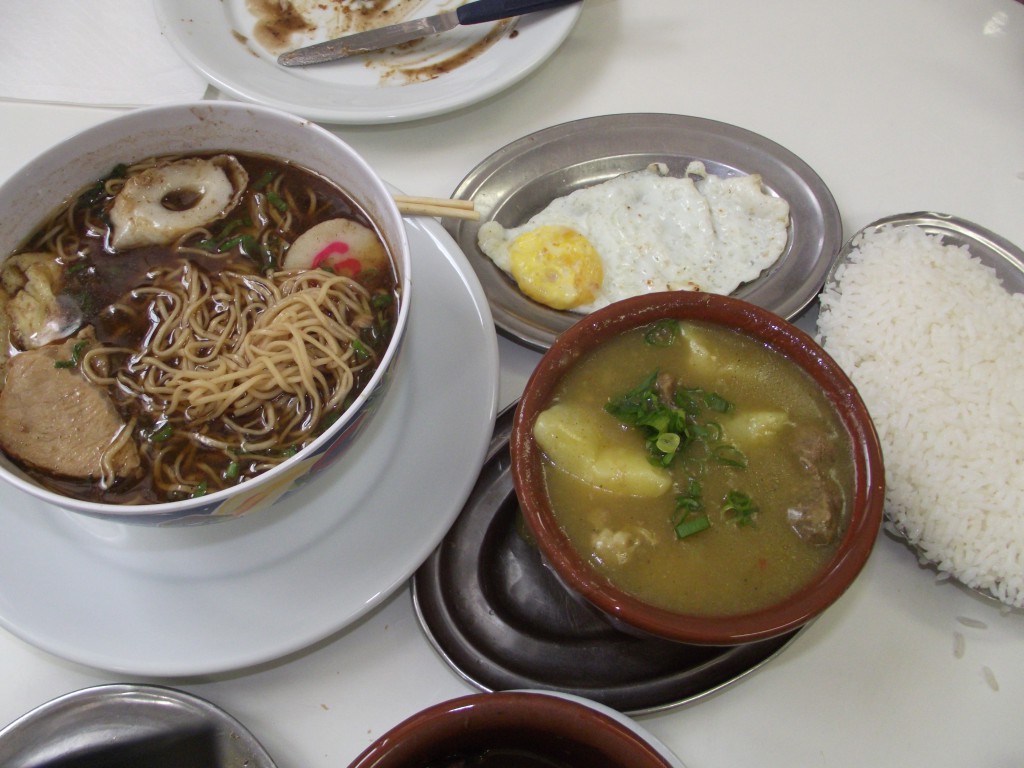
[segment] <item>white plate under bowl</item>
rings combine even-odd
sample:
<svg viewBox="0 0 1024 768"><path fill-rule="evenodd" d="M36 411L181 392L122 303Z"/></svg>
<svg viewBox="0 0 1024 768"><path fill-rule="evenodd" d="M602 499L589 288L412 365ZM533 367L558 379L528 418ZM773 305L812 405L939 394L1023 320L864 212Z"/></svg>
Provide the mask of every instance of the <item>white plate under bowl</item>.
<svg viewBox="0 0 1024 768"><path fill-rule="evenodd" d="M166 529L116 524L62 511L4 484L0 488L0 625L33 645L74 662L121 673L173 677L209 674L250 666L296 652L348 626L400 587L428 556L456 518L476 480L492 433L496 409L498 374L497 342L485 295L463 255L434 219L411 219L405 222L411 250L420 266L406 343L390 396L367 429L366 450L350 452L332 469L344 482L324 476L297 495L264 512L217 525Z"/></svg>
<svg viewBox="0 0 1024 768"><path fill-rule="evenodd" d="M342 124L373 124L406 121L449 112L492 96L531 74L558 49L576 24L583 2L518 17L512 34L508 34L480 54L428 80L393 84L382 83L382 75L394 67L396 53L391 49L331 63L305 67L284 67L276 64L276 56L251 39L256 18L247 10L246 0L153 0L160 27L181 56L216 88L236 98L273 106L313 120ZM434 59L456 62L460 54L473 49L492 23L457 28L438 37ZM451 0L426 0L416 13L417 17L452 8Z"/></svg>
<svg viewBox="0 0 1024 768"><path fill-rule="evenodd" d="M477 247L477 234L482 223L494 219L506 227L518 226L549 204L552 199L656 162L667 164L672 175L683 176L690 161L701 160L709 172L721 176L759 173L767 190L789 201L791 216L788 242L779 260L754 280L740 286L732 295L792 320L814 300L843 242L839 210L827 186L811 167L790 151L763 136L735 126L702 118L671 114L639 113L598 116L553 126L510 143L482 161L463 180L451 196L474 201L482 221L451 221L445 224L480 277L499 330L524 345L543 352L561 332L581 318L579 314L554 310L532 301Z"/></svg>

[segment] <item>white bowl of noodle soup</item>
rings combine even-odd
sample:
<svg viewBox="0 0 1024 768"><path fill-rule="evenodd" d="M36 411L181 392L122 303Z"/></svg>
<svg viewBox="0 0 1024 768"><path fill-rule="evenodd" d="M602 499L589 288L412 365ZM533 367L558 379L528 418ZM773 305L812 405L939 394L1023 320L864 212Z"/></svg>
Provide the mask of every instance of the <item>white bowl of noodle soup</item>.
<svg viewBox="0 0 1024 768"><path fill-rule="evenodd" d="M275 159L311 171L337 186L383 242L392 267L393 305L388 309L390 334L372 353L376 368L360 368L361 382L342 399L334 399L333 423L310 434L290 452L282 450L267 467L227 487L192 493L178 490L176 499L112 500L71 497L49 483L41 483L23 463L13 461L5 451L0 457L0 477L26 493L65 509L104 519L143 524L187 524L228 519L270 507L348 451L384 397L398 357L409 316L410 292L410 259L405 227L388 188L362 157L337 136L307 120L265 107L227 102L204 102L153 107L132 111L74 136L35 158L0 187L0 268L7 266L10 255L24 249L24 242L50 214L94 182L111 176L114 166L175 155L194 157L224 153ZM285 431L283 416L264 431L272 437ZM326 397L317 407L328 413ZM355 368L354 357L345 358Z"/></svg>

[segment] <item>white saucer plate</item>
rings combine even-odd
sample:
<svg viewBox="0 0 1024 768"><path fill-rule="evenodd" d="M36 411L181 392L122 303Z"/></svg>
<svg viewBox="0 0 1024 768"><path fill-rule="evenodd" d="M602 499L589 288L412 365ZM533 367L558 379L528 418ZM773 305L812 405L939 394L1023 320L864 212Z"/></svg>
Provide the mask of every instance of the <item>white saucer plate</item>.
<svg viewBox="0 0 1024 768"><path fill-rule="evenodd" d="M276 52L269 52L252 38L256 19L248 10L245 0L153 0L161 30L185 60L219 90L238 99L272 106L314 120L342 124L373 124L406 121L449 112L490 97L529 75L555 52L573 29L582 9L582 2L521 16L503 37L477 55L473 53L492 23L458 28L427 42L432 52L421 61L441 62L432 68L430 79L411 81L389 78L400 60L393 49L320 65L288 68L276 64ZM427 0L415 15L428 15L452 7L446 0ZM417 68L416 52L408 57L411 70Z"/></svg>
<svg viewBox="0 0 1024 768"><path fill-rule="evenodd" d="M110 523L59 510L4 484L0 489L0 515L5 533L0 539L0 626L30 643L67 660L118 673L170 677L208 674L252 666L296 652L348 626L399 588L430 554L457 516L477 478L494 426L498 378L497 339L485 295L463 254L434 219L406 219L406 227L416 263L417 288L408 334L391 391L356 448L298 493L263 513L214 525L164 529Z"/></svg>

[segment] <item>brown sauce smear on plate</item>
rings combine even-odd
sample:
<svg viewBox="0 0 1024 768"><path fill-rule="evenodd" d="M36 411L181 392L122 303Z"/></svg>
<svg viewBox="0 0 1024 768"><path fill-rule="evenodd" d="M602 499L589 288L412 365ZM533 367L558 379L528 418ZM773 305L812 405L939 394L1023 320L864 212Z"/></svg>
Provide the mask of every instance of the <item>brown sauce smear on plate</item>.
<svg viewBox="0 0 1024 768"><path fill-rule="evenodd" d="M275 57L281 53L319 41L370 30L418 17L446 11L457 6L453 3L446 3L437 8L429 7L425 0L278 0L246 0L247 9L257 19L250 36L264 49ZM381 70L380 83L387 85L401 85L432 80L451 72L474 60L502 39L515 37L515 19L505 19L489 25L478 25L487 32L481 37L464 33L460 39L469 42L453 45L452 36L434 36L423 38L364 57L365 67Z"/></svg>

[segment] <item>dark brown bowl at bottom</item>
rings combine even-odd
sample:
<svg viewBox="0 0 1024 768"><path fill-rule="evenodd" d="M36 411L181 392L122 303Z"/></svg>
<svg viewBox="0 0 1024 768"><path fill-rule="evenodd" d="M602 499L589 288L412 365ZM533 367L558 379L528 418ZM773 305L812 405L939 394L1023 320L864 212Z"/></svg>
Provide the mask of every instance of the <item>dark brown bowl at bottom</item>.
<svg viewBox="0 0 1024 768"><path fill-rule="evenodd" d="M563 332L541 359L527 383L517 410L510 440L513 480L526 523L545 559L564 584L618 622L643 633L683 643L726 646L767 639L797 629L821 613L844 593L865 565L877 539L884 502L884 471L880 444L870 416L852 381L834 360L805 332L774 314L748 302L721 295L676 291L647 294L617 302L591 313ZM850 519L835 554L812 583L772 607L744 614L716 616L680 614L649 605L614 586L577 552L552 511L544 479L542 453L532 434L538 414L550 405L557 385L577 361L609 339L635 328L672 318L707 322L742 332L783 355L810 375L835 409L854 446L854 478Z"/></svg>
<svg viewBox="0 0 1024 768"><path fill-rule="evenodd" d="M627 725L595 709L573 700L539 692L513 691L508 692L471 694L434 705L413 715L383 735L362 753L348 768L460 768L465 765L488 766L487 762L469 762L489 753L507 758L499 765L521 765L526 768L672 768L676 765ZM508 753L515 754L519 762L512 763Z"/></svg>

